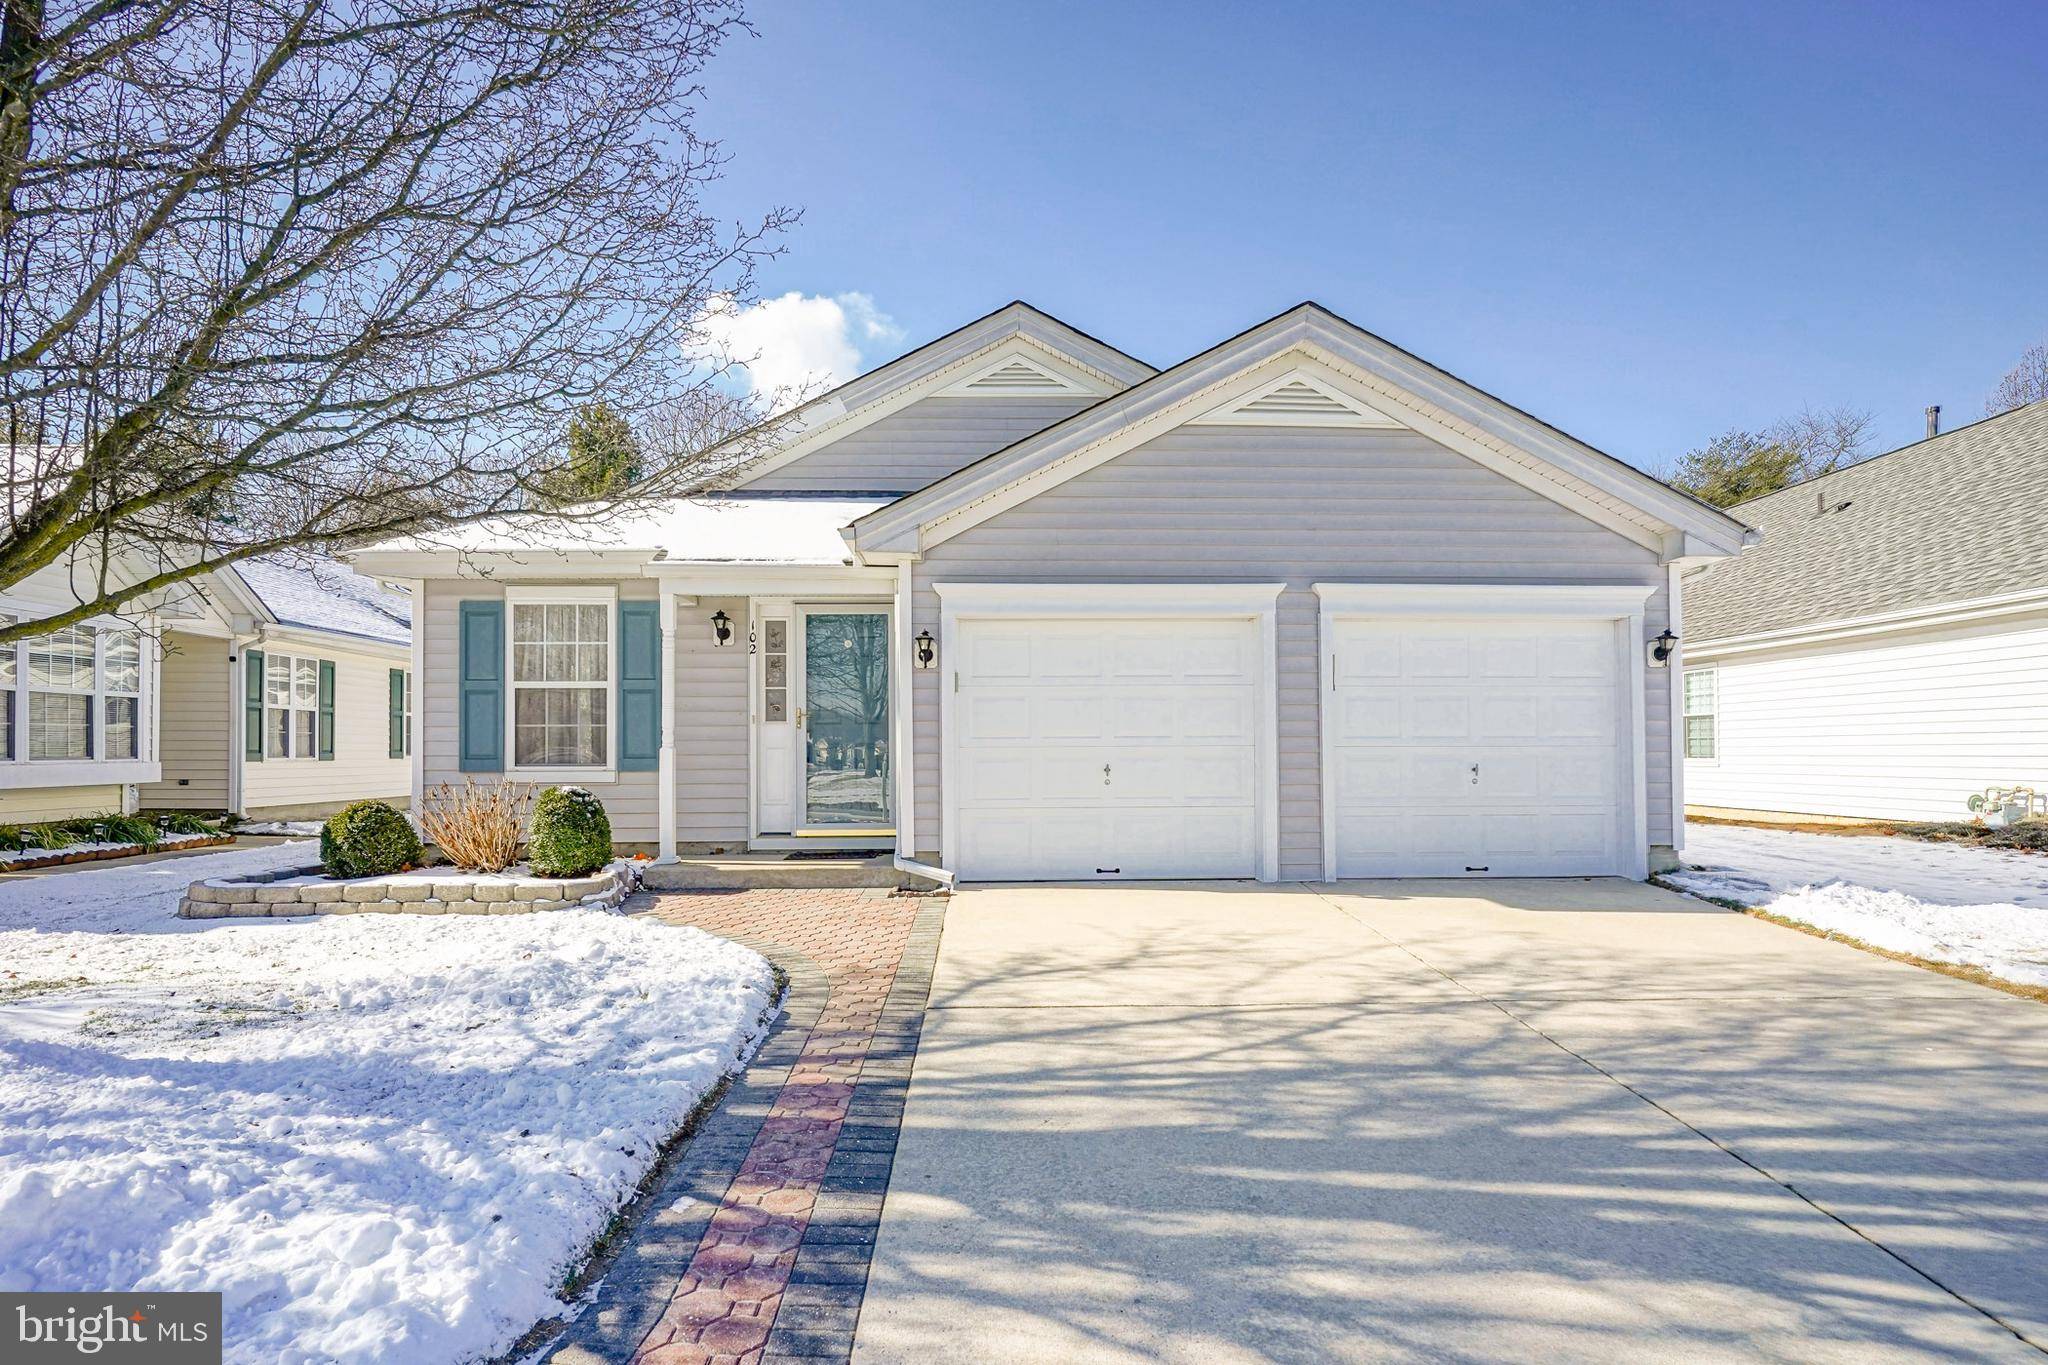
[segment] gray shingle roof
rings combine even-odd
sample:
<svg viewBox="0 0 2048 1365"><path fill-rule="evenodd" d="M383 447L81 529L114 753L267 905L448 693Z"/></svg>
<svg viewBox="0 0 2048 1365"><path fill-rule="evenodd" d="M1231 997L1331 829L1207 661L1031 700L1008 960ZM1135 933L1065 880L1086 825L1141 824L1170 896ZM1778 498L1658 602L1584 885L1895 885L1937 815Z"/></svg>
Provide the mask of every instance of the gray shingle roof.
<svg viewBox="0 0 2048 1365"><path fill-rule="evenodd" d="M1727 509L1762 532L1763 543L1687 576L1683 584L1685 633L1690 644L1980 598L2048 584L2048 400L2043 400Z"/></svg>

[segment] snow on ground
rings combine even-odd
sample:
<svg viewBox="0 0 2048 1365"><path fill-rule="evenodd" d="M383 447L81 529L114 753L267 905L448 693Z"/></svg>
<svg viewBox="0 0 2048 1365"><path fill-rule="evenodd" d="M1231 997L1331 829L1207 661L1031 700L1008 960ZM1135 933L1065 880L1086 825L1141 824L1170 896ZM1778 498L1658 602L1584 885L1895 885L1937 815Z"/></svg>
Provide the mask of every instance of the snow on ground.
<svg viewBox="0 0 2048 1365"><path fill-rule="evenodd" d="M561 1283L648 1169L659 1145L751 1045L771 995L770 971L758 955L709 935L594 910L497 917L339 916L291 921L174 919L176 900L187 881L304 864L315 850L301 842L0 884L0 1275L0 1291L131 1288L223 1291L230 1362L465 1361L500 1353L534 1322L561 1310Z"/></svg>
<svg viewBox="0 0 2048 1365"><path fill-rule="evenodd" d="M2048 857L2017 851L1935 843L1888 836L1854 836L1688 823L1684 860L1698 867L1667 875L1662 879L1696 894L1731 900L1894 951L1977 967L2015 982L2048 986Z"/></svg>

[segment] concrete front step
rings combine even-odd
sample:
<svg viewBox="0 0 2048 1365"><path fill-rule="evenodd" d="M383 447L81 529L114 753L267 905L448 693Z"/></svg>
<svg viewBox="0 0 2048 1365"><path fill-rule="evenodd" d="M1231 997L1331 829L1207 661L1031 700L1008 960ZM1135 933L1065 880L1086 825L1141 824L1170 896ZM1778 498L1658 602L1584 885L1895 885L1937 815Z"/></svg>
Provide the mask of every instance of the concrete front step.
<svg viewBox="0 0 2048 1365"><path fill-rule="evenodd" d="M684 858L677 862L648 864L644 870L644 886L656 890L863 888L937 889L935 882L895 868L890 854L825 858L792 858L780 852L759 851Z"/></svg>

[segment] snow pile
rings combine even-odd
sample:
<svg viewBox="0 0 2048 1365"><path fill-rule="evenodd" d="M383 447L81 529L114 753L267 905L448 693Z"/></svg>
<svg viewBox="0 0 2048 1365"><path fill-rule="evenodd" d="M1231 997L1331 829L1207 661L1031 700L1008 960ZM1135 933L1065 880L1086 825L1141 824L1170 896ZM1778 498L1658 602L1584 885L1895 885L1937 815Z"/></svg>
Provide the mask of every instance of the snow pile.
<svg viewBox="0 0 2048 1365"><path fill-rule="evenodd" d="M260 835L319 836L324 826L324 820L304 821L266 821L242 823L236 827L237 834Z"/></svg>
<svg viewBox="0 0 2048 1365"><path fill-rule="evenodd" d="M229 1361L468 1361L501 1352L535 1321L562 1309L556 1292L684 1117L749 1048L771 996L770 971L757 954L700 932L589 910L506 917L347 916L313 920L183 921L170 917L184 880L292 866L308 856L303 843L177 861L178 879L141 877L166 864L0 885L0 1228L0 1290L106 1287L223 1291ZM57 891L40 904L23 891Z"/></svg>
<svg viewBox="0 0 2048 1365"><path fill-rule="evenodd" d="M1667 874L1662 880L1694 894L1732 901L1880 947L1933 960L1973 966L2017 983L2048 986L2048 859L2028 853L1884 837L1844 836L1690 823L1685 857L1698 868Z"/></svg>

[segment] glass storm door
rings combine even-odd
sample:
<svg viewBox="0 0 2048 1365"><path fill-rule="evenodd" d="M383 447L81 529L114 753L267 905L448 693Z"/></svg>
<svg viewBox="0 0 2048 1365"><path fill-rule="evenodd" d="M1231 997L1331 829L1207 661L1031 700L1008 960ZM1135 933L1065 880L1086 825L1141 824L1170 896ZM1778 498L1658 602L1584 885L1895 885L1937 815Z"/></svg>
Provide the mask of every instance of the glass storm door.
<svg viewBox="0 0 2048 1365"><path fill-rule="evenodd" d="M810 827L887 826L890 820L889 681L889 618L886 612L813 608L803 613L803 713L801 726L804 821Z"/></svg>

